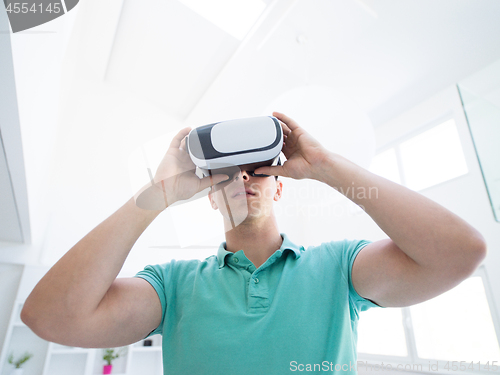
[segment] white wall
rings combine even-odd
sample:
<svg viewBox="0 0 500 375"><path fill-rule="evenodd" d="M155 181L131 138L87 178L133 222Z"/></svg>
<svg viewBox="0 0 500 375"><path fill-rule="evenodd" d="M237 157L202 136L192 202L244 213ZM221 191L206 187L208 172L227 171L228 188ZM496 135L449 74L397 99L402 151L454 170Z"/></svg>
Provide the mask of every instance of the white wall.
<svg viewBox="0 0 500 375"><path fill-rule="evenodd" d="M12 311L12 309L18 290L24 266L5 263L0 263L0 340L0 353L2 353L4 341Z"/></svg>
<svg viewBox="0 0 500 375"><path fill-rule="evenodd" d="M18 108L9 108L18 112L19 122L10 121L6 124L2 124L2 133L8 127L9 134L20 134L20 140L14 139L4 140L8 147L15 147L15 152L23 152L24 159L18 156L11 165L11 172L15 176L21 173L26 186L27 194L20 195L16 190L16 198L21 214L29 209L29 218L26 214L26 220L30 224L25 229L30 231L25 234L25 243L21 245L13 243L0 242L0 262L27 264L38 263L40 249L44 239L49 218L50 203L47 197L50 181L54 145L56 141L56 131L59 96L60 71L68 36L76 13L76 9L64 16L32 29L27 32L13 34L5 33L1 35L2 40L10 39L8 44L2 43L6 56L12 55L14 70L10 74L15 82L15 88L9 94L9 98L16 97ZM2 23L2 28L9 27ZM2 10L2 15L7 14ZM7 22L6 17L2 21Z"/></svg>

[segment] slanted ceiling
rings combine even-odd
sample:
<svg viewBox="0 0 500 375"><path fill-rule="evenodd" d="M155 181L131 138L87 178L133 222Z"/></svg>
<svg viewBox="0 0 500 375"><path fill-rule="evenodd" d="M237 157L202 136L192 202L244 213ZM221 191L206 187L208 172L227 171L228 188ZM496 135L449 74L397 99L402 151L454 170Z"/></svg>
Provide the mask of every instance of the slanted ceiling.
<svg viewBox="0 0 500 375"><path fill-rule="evenodd" d="M131 91L139 95L180 119L185 119L239 45L239 41L229 35L207 20L177 1L152 0L146 8L142 2L134 1L124 2L120 20L107 71L106 81Z"/></svg>
<svg viewBox="0 0 500 375"><path fill-rule="evenodd" d="M336 88L357 99L376 125L385 122L400 112L500 57L494 35L500 35L500 23L496 22L500 11L500 2L493 0L447 0L438 2L430 0L277 0L270 2L258 22L259 26L243 41L237 40L178 1L149 0L145 2L123 1L104 81L140 95L177 118L196 124L211 110L228 116L262 111L276 96L290 88L307 84L320 84Z"/></svg>

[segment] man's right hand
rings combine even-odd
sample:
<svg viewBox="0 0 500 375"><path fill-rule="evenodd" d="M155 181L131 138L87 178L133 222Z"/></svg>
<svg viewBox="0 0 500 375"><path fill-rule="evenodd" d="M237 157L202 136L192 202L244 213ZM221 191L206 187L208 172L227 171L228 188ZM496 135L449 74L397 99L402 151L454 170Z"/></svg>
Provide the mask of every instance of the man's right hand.
<svg viewBox="0 0 500 375"><path fill-rule="evenodd" d="M153 181L144 186L135 196L136 205L141 208L151 210L162 210L178 201L189 199L197 193L211 186L228 179L228 175L216 175L205 177L201 179L195 174L196 167L186 151L185 140L191 129L189 127L181 130L173 139L168 149L157 170Z"/></svg>

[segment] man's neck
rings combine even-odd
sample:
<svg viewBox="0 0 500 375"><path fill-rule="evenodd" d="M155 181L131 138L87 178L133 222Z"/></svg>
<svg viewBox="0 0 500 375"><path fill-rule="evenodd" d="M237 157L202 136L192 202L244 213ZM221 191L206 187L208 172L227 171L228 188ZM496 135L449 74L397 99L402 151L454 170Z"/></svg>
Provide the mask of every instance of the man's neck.
<svg viewBox="0 0 500 375"><path fill-rule="evenodd" d="M259 222L243 223L225 233L226 241L226 250L234 253L240 250L243 250L247 258L253 263L256 268L260 267L273 253L281 247L283 240L279 232L276 221L273 216L264 222Z"/></svg>

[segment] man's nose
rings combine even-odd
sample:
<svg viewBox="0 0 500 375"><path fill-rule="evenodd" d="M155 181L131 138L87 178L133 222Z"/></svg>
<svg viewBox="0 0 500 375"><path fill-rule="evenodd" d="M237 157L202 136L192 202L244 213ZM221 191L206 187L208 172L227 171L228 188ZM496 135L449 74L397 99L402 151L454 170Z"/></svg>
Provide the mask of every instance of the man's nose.
<svg viewBox="0 0 500 375"><path fill-rule="evenodd" d="M240 171L236 178L237 181L240 177L244 180L247 181L248 181L250 176L247 171Z"/></svg>

